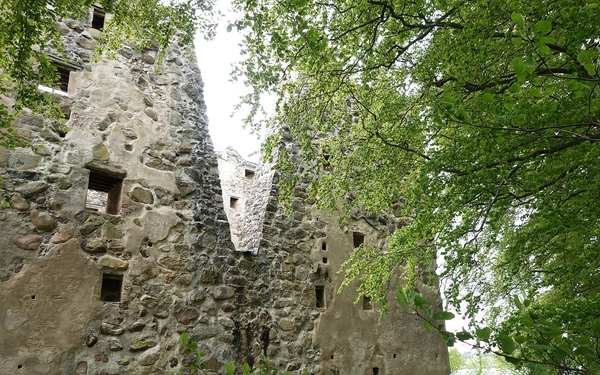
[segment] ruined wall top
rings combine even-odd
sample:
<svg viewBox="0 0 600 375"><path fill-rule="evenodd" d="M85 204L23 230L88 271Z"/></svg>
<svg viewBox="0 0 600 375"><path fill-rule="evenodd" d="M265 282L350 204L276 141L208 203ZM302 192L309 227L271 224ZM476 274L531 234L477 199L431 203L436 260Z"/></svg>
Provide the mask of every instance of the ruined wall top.
<svg viewBox="0 0 600 375"><path fill-rule="evenodd" d="M223 152L218 152L219 174L223 191L223 200L225 209L230 225L232 241L238 251L247 252L258 254L262 234L264 218L268 202L272 192L272 183L274 172L271 165L250 162L242 158L236 150L228 148Z"/></svg>

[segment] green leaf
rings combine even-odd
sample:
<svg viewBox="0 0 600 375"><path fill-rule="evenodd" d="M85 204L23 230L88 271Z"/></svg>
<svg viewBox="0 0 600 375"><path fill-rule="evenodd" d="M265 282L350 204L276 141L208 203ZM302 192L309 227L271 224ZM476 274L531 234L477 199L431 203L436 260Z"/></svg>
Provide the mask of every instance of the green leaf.
<svg viewBox="0 0 600 375"><path fill-rule="evenodd" d="M225 375L234 375L235 373L236 367L235 363L231 362L226 362L228 363L225 363L223 368L224 368Z"/></svg>
<svg viewBox="0 0 600 375"><path fill-rule="evenodd" d="M550 33L552 30L552 22L549 20L540 20L534 24L533 29L536 34L544 35Z"/></svg>
<svg viewBox="0 0 600 375"><path fill-rule="evenodd" d="M451 320L456 316L452 313L447 311L440 311L433 314L433 319L436 320Z"/></svg>
<svg viewBox="0 0 600 375"><path fill-rule="evenodd" d="M511 14L511 18L514 23L518 26L523 26L524 24L524 19L523 15L519 13L514 12Z"/></svg>
<svg viewBox="0 0 600 375"><path fill-rule="evenodd" d="M489 341L490 335L491 335L491 331L490 328L486 327L482 328L477 328L475 332L477 338L481 340L482 341Z"/></svg>
<svg viewBox="0 0 600 375"><path fill-rule="evenodd" d="M459 340L464 341L466 341L472 339L473 337L470 332L462 331L457 333L456 332L456 336Z"/></svg>
<svg viewBox="0 0 600 375"><path fill-rule="evenodd" d="M428 303L427 299L420 293L415 293L414 298L414 303L416 307L420 308L424 307L429 304Z"/></svg>
<svg viewBox="0 0 600 375"><path fill-rule="evenodd" d="M514 340L509 336L505 334L499 334L497 338L497 343L499 347L504 353L509 354L513 353L516 348L516 346Z"/></svg>

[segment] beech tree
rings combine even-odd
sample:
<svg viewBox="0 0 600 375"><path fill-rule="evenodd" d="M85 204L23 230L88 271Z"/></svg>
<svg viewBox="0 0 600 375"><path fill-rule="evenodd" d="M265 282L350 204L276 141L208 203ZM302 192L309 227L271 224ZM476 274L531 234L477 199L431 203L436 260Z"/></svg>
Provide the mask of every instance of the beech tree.
<svg viewBox="0 0 600 375"><path fill-rule="evenodd" d="M599 75L600 1L594 0L234 0L242 18L232 25L245 33L244 57L236 72L254 88L243 100L253 108L247 122L252 123L263 93L274 93L278 98L275 117L256 126L284 127L300 148L313 196L321 207L365 210L372 214L395 212L408 223L390 236L387 251L365 247L354 252L343 268L349 280L360 280L359 292L384 306L392 277L404 277L408 285L398 292L398 301L413 308L427 323L453 318L451 312L434 313L422 296L418 269L428 269L438 259L446 301L470 321L470 328L462 332L441 332L451 346L457 339L495 353L532 374L592 374L600 372L600 182ZM293 189L295 168L282 151L278 163L288 182L282 185L288 193ZM267 143L267 152L277 146L279 131Z"/></svg>
<svg viewBox="0 0 600 375"><path fill-rule="evenodd" d="M0 103L0 146L14 146L22 142L11 127L13 119L24 108L58 118L60 113L51 96L37 89L40 84L51 86L58 78L56 70L47 55L49 49L62 51L63 41L57 26L57 21L64 18L81 19L86 17L91 6L98 5L112 16L104 28L101 42L95 58L110 57L113 52L124 44L128 44L140 49L151 45L156 46L163 52L175 41L184 44L190 43L196 30L200 28L206 37L211 37L214 32L214 21L213 0L70 0L0 0L0 95L14 99L14 104L4 101Z"/></svg>

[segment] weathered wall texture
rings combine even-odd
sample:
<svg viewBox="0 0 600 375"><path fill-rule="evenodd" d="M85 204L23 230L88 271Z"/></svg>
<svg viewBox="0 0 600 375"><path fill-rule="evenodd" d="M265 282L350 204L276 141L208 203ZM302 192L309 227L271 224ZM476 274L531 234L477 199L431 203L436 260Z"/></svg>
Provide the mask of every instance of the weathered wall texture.
<svg viewBox="0 0 600 375"><path fill-rule="evenodd" d="M0 149L1 195L10 203L0 213L0 374L118 375L168 374L178 372L186 359L178 345L179 334L186 330L206 354L207 373L216 373L227 360L254 362L266 354L279 368L318 374L368 374L377 366L382 374L448 374L447 355L439 339L426 333L412 318L394 313L379 323L375 312L362 310L352 302L350 291L334 295L341 278L335 272L351 248L350 231L357 226L367 235L367 241L380 244L384 231L367 227L357 221L349 228L338 228L335 218L312 209L303 184L297 187L289 216L276 200L277 178L270 169L246 163L233 151L221 155L222 165L230 165L222 175L226 193L222 195L216 157L208 134L201 76L187 48L172 48L160 70L154 69L155 50L138 53L125 46L115 60L91 64L89 60L99 32L89 28L88 20L68 20L58 25L66 40L67 59L83 69L72 73L68 98L61 98L63 109L71 111L66 133L55 121L25 112L15 124L21 135L31 141L31 146L12 150ZM114 215L85 208L90 170L122 177L120 211ZM101 299L103 274L123 278L121 302L108 302ZM231 194L239 194L241 211L237 216L229 214L237 249L233 244L223 202ZM316 307L315 285L325 286L326 307ZM255 167L255 176L240 183L245 167ZM329 243L325 252L320 247L323 240Z"/></svg>
<svg viewBox="0 0 600 375"><path fill-rule="evenodd" d="M353 250L353 231L365 235L365 244L385 249L387 235L402 223L399 219L367 218L357 214L349 225L341 228L335 215L315 209L306 192L307 184L301 179L293 194L290 213L285 211L276 196L278 176L273 174L270 166L254 165L256 176L268 175L269 179L248 184L244 171L248 164L234 152L230 151L219 155L219 166L225 196L232 194L245 200L244 208L265 206L264 201L267 196L266 211L262 218L253 211L246 217L244 211L236 218L239 222L253 221L254 226L241 227L240 238L250 237L260 245L255 250L259 258L266 257L270 267L267 282L270 290L269 312L274 322L268 354L280 368L323 374L354 374L358 375L387 374L445 375L449 373L447 348L441 338L434 333L426 331L413 314L399 312L390 296L391 311L382 318L375 309L364 309L361 303L353 303L356 297L353 288L346 289L340 294L336 294L344 276L336 272ZM324 287L324 307L316 307L316 286ZM437 285L430 287L423 285L423 289L434 301L439 299Z"/></svg>
<svg viewBox="0 0 600 375"><path fill-rule="evenodd" d="M71 74L70 97L63 100L71 106L66 135L52 120L25 113L16 125L22 135L31 141L31 147L0 151L0 172L3 178L2 195L9 199L10 207L1 211L0 302L0 374L157 374L180 369L179 332L188 330L212 349L208 358L216 368L219 361L234 358L231 312L234 290L225 279L230 275L225 270L236 265L228 227L222 205L216 158L207 131L200 75L188 51L173 49L158 73L153 66L155 50L138 54L124 47L116 60L90 64L89 59L97 31L89 29L85 21L70 20L59 25L67 42L68 55L85 68ZM84 209L90 168L124 176L122 184L121 210L118 216ZM100 301L102 272L124 275L121 303Z"/></svg>
<svg viewBox="0 0 600 375"><path fill-rule="evenodd" d="M231 231L232 241L238 251L247 251L256 255L259 249L263 223L267 205L270 197L273 175L271 168L261 166L243 159L235 150L229 148L224 152L218 152L219 174L223 191L223 201ZM236 202L232 208L232 197Z"/></svg>

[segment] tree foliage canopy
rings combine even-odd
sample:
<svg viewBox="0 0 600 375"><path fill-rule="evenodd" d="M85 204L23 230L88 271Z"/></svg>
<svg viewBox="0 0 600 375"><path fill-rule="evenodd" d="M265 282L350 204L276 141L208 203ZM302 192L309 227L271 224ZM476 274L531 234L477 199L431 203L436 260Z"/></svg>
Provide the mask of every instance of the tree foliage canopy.
<svg viewBox="0 0 600 375"><path fill-rule="evenodd" d="M124 44L130 44L140 48L156 45L163 51L176 40L184 44L190 43L197 28L201 28L205 35L210 37L214 30L213 0L72 0L0 0L0 95L13 98L16 103L8 105L0 102L0 145L13 146L19 141L10 126L14 117L24 108L54 116L60 115L49 94L37 90L40 84L51 86L58 78L55 66L48 57L48 50L63 51L63 41L56 22L61 19L86 19L91 5L101 6L112 17L105 26L100 46L96 52L96 58L109 55Z"/></svg>
<svg viewBox="0 0 600 375"><path fill-rule="evenodd" d="M384 304L387 284L401 265L411 281L400 299L420 309L417 269L430 266L437 256L428 244L433 241L443 260L441 275L448 303L472 321L470 332L446 333L450 345L454 340L472 340L536 374L572 373L589 374L600 372L600 245L600 180L599 77L600 1L591 0L235 0L243 16L235 26L246 31L245 55L237 73L246 77L255 90L243 100L257 108L261 94L274 91L278 98L275 117L266 124L286 124L313 176L312 191L320 206L333 207L342 202L348 211L357 208L374 213L393 211L411 223L392 234L387 253L365 248L354 253L344 268L349 276L362 281L359 291ZM291 173L294 164L279 161Z"/></svg>

